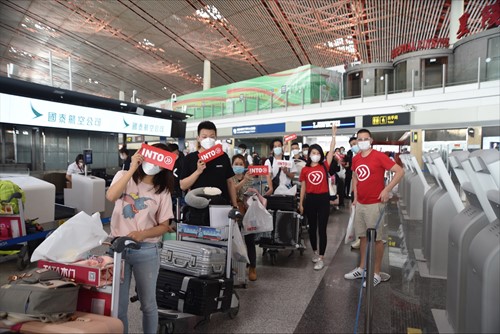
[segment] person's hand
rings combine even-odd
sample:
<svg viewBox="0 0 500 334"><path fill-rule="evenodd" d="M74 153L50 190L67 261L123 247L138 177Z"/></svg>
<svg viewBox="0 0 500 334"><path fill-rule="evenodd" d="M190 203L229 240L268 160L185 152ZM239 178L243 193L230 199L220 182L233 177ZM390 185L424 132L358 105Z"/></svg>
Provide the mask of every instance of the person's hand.
<svg viewBox="0 0 500 334"><path fill-rule="evenodd" d="M203 173L203 172L206 167L206 163L200 159L199 161L198 159L197 166L197 171L199 174Z"/></svg>
<svg viewBox="0 0 500 334"><path fill-rule="evenodd" d="M143 232L141 231L133 231L128 234L127 237L129 237L139 242L143 241L144 239Z"/></svg>
<svg viewBox="0 0 500 334"><path fill-rule="evenodd" d="M382 201L381 202L385 203L389 200L390 196L389 191L388 191L384 188L380 194L378 198Z"/></svg>
<svg viewBox="0 0 500 334"><path fill-rule="evenodd" d="M246 182L251 181L255 178L254 177L253 175L249 173L245 173L244 178L244 179Z"/></svg>
<svg viewBox="0 0 500 334"><path fill-rule="evenodd" d="M273 189L269 189L265 192L264 196L268 196L272 195L273 191Z"/></svg>
<svg viewBox="0 0 500 334"><path fill-rule="evenodd" d="M302 216L304 213L304 208L302 204L299 204L299 212Z"/></svg>
<svg viewBox="0 0 500 334"><path fill-rule="evenodd" d="M136 153L132 156L131 161L130 167L129 169L135 172L139 166L140 165L143 163L144 159L142 155L138 153Z"/></svg>

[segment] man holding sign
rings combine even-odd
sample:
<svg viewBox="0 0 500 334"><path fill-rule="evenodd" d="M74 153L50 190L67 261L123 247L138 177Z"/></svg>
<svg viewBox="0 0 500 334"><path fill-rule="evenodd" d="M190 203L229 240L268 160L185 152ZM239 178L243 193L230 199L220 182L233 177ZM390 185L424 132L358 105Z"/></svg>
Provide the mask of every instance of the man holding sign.
<svg viewBox="0 0 500 334"><path fill-rule="evenodd" d="M216 145L217 130L215 124L209 121L204 121L199 124L197 129L199 146L198 151L188 154L184 159L183 169L180 176L180 188L185 191L192 189L204 187L214 187L220 189L222 193L221 195L223 203L237 207L237 202L235 186L233 180L234 172L229 157L223 150L221 145Z"/></svg>
<svg viewBox="0 0 500 334"><path fill-rule="evenodd" d="M274 155L265 161L265 165L269 168L271 172L272 184L274 192L279 185L291 186L293 180L297 171L297 169L293 160L284 160L283 149L283 143L281 139L274 139L271 143L270 147Z"/></svg>

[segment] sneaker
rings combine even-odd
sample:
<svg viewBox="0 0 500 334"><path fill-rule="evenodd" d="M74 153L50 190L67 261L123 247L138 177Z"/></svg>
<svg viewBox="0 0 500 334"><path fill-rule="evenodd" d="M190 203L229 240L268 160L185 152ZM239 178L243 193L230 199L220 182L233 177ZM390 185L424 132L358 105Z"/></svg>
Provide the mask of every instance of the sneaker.
<svg viewBox="0 0 500 334"><path fill-rule="evenodd" d="M315 263L316 263L320 260L320 256L319 255L315 253L312 258L312 262Z"/></svg>
<svg viewBox="0 0 500 334"><path fill-rule="evenodd" d="M256 268L254 267L249 267L249 272L248 277L250 281L256 281L257 279Z"/></svg>
<svg viewBox="0 0 500 334"><path fill-rule="evenodd" d="M373 283L374 288L376 286L380 283L381 283L381 276L377 274L374 274ZM366 282L367 281L363 282L363 287L366 288Z"/></svg>
<svg viewBox="0 0 500 334"><path fill-rule="evenodd" d="M344 278L349 280L362 278L364 274L364 269L357 267L348 273L344 275Z"/></svg>
<svg viewBox="0 0 500 334"><path fill-rule="evenodd" d="M358 237L357 240L352 243L351 244L351 248L354 249L359 249L360 247L360 240Z"/></svg>
<svg viewBox="0 0 500 334"><path fill-rule="evenodd" d="M324 268L324 264L323 260L319 259L314 266L314 270L320 270Z"/></svg>

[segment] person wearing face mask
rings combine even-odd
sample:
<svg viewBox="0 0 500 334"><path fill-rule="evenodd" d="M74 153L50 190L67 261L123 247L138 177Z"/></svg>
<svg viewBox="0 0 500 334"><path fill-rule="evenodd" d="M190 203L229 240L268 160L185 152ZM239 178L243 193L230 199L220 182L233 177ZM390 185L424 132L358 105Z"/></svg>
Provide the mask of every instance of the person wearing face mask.
<svg viewBox="0 0 500 334"><path fill-rule="evenodd" d="M83 154L78 154L75 159L75 161L68 166L66 176L67 184L67 188L71 188L72 176L73 174L77 174L84 173L85 169L84 158Z"/></svg>
<svg viewBox="0 0 500 334"><path fill-rule="evenodd" d="M379 217L385 208L385 204L389 199L389 195L394 186L399 183L404 174L403 169L383 153L372 149L371 145L373 141L370 131L366 129L362 129L357 132L357 145L360 151L357 155L353 157L352 164L353 175L352 184L354 195L352 205L356 207L354 222L356 237L360 239L360 265L348 273L344 275L345 279L353 279L362 278L364 274L365 262L365 253L367 245L366 238L366 232L368 228L375 228ZM375 246L375 257L373 285L377 286L381 281L380 273L382 260L384 252L383 235L384 223L382 222L378 225ZM396 173L390 183L386 187L384 178L386 169Z"/></svg>
<svg viewBox="0 0 500 334"><path fill-rule="evenodd" d="M309 154L307 164L302 170L299 179L301 183L299 206L299 210L301 214L306 216L309 226L309 237L314 254L312 258L314 264L314 270L320 270L324 268L324 256L327 244L327 226L330 210L330 198L329 189L328 170L333 158L336 139L336 126L332 123L332 138L326 160L322 148L318 144L314 144L309 147ZM319 237L319 252L318 249L318 235Z"/></svg>
<svg viewBox="0 0 500 334"><path fill-rule="evenodd" d="M218 204L225 204L237 207L236 191L233 179L234 174L230 159L226 153L206 163L199 159L199 154L213 147L216 142L217 130L215 124L209 121L204 121L198 124L198 138L199 146L198 150L185 156L182 170L180 173L180 186L183 191L204 187L214 187L220 189L222 193Z"/></svg>
<svg viewBox="0 0 500 334"><path fill-rule="evenodd" d="M119 154L120 158L123 162L122 166L122 170L129 170L131 161L130 153L125 145L123 145L122 148L119 149Z"/></svg>
<svg viewBox="0 0 500 334"><path fill-rule="evenodd" d="M301 159L306 162L308 158L308 153L309 145L307 143L302 145L302 154Z"/></svg>
<svg viewBox="0 0 500 334"><path fill-rule="evenodd" d="M135 153L131 159L130 169L117 172L106 194L107 199L115 203L114 209L111 217L111 237L127 236L139 242L141 246L139 250L127 249L123 252L124 264L124 275L119 292L118 318L124 323L125 334L128 332L128 321L127 317L131 277L134 276L142 313L143 333L157 333L158 313L156 299L156 282L159 271L161 242L163 234L174 230L168 225L173 216L171 195L174 188L174 181L172 172L145 161L142 155ZM154 144L153 146L167 151L167 146L163 144Z"/></svg>
<svg viewBox="0 0 500 334"><path fill-rule="evenodd" d="M356 154L359 149L357 145L357 142L356 137L351 137L350 139L349 137L349 142L351 149L346 152L344 160L345 162L345 188L344 195L345 193L345 198L350 199L351 199L351 189L352 173L351 164L352 166L352 161L354 154Z"/></svg>
<svg viewBox="0 0 500 334"><path fill-rule="evenodd" d="M242 143L240 145L239 143L237 150L234 151L236 151L235 154L239 154L243 156L247 162L248 165L252 165L253 163L253 159L252 155L248 153L247 146L246 144Z"/></svg>
<svg viewBox="0 0 500 334"><path fill-rule="evenodd" d="M296 175L300 175L302 168L306 165L306 161L303 160L301 156L301 151L297 142L293 142L291 145L291 156L297 169L297 171Z"/></svg>
<svg viewBox="0 0 500 334"><path fill-rule="evenodd" d="M252 187L254 177L247 172L247 167L248 165L244 156L240 154L237 154L232 157L232 166L235 174L234 181L237 194L238 210L244 215L248 209L246 202L247 198L244 194L247 192L251 192L256 193L260 201L265 205L267 200L260 195L257 190ZM256 268L256 257L255 234L246 234L244 237L250 263L249 264L249 268L248 277L250 281L254 281L257 279ZM267 174L268 184L271 184L270 176ZM272 188L268 193L272 193Z"/></svg>
<svg viewBox="0 0 500 334"><path fill-rule="evenodd" d="M269 168L271 174L272 182L272 188L274 192L279 185L283 185L288 187L291 186L293 180L297 172L297 169L294 162L291 160L291 167L279 167L277 162L275 161L280 160L284 160L283 143L281 139L274 139L271 143L270 147L272 151L272 156L265 161L265 165Z"/></svg>

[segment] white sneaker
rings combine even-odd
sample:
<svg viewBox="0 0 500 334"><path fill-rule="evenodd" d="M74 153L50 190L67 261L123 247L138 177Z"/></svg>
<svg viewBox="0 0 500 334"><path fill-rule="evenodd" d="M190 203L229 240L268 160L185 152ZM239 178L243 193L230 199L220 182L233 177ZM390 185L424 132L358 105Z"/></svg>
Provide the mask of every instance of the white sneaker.
<svg viewBox="0 0 500 334"><path fill-rule="evenodd" d="M364 275L364 269L360 268L361 267L357 267L345 275L344 274L344 278L350 280L362 278Z"/></svg>
<svg viewBox="0 0 500 334"><path fill-rule="evenodd" d="M381 276L377 274L374 274L373 283L374 288L376 286L380 283L381 283ZM366 288L366 282L367 281L363 282L363 287Z"/></svg>
<svg viewBox="0 0 500 334"><path fill-rule="evenodd" d="M357 240L352 243L351 244L351 248L354 249L359 249L360 247L360 240L358 237Z"/></svg>
<svg viewBox="0 0 500 334"><path fill-rule="evenodd" d="M320 260L320 256L317 254L315 252L312 258L312 262L314 263L316 263Z"/></svg>
<svg viewBox="0 0 500 334"><path fill-rule="evenodd" d="M324 268L324 264L323 260L319 259L314 266L314 270L320 270Z"/></svg>

